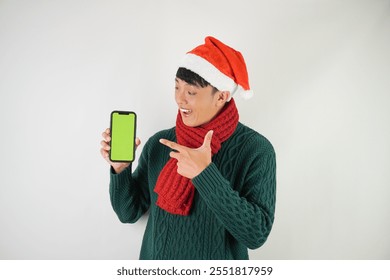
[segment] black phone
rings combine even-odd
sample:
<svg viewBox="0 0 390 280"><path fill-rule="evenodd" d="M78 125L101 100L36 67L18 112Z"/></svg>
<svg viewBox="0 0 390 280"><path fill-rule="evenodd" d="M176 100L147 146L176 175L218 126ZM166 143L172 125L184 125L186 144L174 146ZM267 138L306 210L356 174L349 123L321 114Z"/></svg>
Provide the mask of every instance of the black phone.
<svg viewBox="0 0 390 280"><path fill-rule="evenodd" d="M136 113L129 111L113 111L111 114L110 128L111 130L111 139L110 143L111 147L110 152L110 160L113 162L130 162L134 161L135 155L135 148L136 126Z"/></svg>

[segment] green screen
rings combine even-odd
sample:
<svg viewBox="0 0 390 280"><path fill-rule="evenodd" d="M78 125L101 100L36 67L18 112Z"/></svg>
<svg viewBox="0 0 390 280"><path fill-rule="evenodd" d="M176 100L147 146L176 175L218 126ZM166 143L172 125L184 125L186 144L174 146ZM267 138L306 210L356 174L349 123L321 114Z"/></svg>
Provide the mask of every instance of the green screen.
<svg viewBox="0 0 390 280"><path fill-rule="evenodd" d="M136 117L135 113L131 112L126 112L114 111L111 115L111 142L110 159L113 161L134 161L134 156L135 134Z"/></svg>

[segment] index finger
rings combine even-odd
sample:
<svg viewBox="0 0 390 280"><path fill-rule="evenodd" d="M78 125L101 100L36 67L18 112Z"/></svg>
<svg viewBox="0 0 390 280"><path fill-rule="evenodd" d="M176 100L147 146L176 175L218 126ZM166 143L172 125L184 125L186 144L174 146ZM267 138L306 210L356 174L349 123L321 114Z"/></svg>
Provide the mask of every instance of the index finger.
<svg viewBox="0 0 390 280"><path fill-rule="evenodd" d="M102 136L106 142L109 142L111 139L110 133L110 129L108 127L102 134Z"/></svg>
<svg viewBox="0 0 390 280"><path fill-rule="evenodd" d="M160 139L159 142L164 145L170 148L179 152L183 152L186 148L186 147L176 143L168 140L166 139Z"/></svg>

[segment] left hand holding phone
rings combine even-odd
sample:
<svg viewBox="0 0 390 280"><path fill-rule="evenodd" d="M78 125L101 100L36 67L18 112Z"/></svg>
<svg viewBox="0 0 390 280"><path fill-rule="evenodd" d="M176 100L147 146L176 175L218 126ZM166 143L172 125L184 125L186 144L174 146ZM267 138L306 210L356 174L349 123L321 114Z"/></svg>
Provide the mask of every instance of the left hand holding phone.
<svg viewBox="0 0 390 280"><path fill-rule="evenodd" d="M111 138L111 132L109 128L107 128L102 134L103 139L101 142L101 147L100 151L103 158L113 167L114 171L118 174L120 173L130 165L130 163L128 162L113 162L111 161L109 156L109 152L111 148L109 142L110 144ZM135 144L136 148L141 144L141 140L137 137L135 141Z"/></svg>

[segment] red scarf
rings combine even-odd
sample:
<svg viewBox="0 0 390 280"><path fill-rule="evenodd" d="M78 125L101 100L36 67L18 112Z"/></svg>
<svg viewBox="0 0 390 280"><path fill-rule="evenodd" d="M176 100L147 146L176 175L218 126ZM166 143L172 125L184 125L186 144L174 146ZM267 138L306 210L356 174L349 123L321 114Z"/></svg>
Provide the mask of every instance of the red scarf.
<svg viewBox="0 0 390 280"><path fill-rule="evenodd" d="M227 140L234 132L238 124L239 117L237 108L233 99L231 99L214 119L208 123L199 127L189 127L184 124L180 112L178 113L176 123L176 136L178 144L191 148L198 148L203 144L204 138L208 131L213 130L213 134L211 144L212 155L216 154L221 147L221 143ZM172 214L189 215L190 210L192 205L195 192L195 188L190 179L184 177L177 173L177 160L171 157L160 173L154 191L158 194L158 198L156 204L161 208Z"/></svg>

